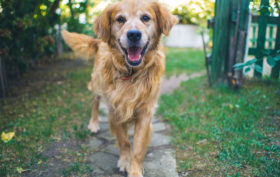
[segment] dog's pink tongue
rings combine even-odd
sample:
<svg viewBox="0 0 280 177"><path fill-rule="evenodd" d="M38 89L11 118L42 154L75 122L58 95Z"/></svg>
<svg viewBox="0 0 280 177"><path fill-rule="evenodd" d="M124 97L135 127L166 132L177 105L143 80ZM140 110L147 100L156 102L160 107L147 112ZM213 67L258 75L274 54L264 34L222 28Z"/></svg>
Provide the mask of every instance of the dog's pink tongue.
<svg viewBox="0 0 280 177"><path fill-rule="evenodd" d="M132 48L128 48L128 56L129 60L134 61L138 61L140 59L141 55L141 48L131 47Z"/></svg>

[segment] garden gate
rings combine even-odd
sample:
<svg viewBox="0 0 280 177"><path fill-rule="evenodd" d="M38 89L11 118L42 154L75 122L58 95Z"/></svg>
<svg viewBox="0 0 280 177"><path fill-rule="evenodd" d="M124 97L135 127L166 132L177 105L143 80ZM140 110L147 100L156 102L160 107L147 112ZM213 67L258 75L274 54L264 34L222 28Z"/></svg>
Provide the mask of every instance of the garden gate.
<svg viewBox="0 0 280 177"><path fill-rule="evenodd" d="M249 27L250 15L250 0L216 0L215 9L215 15L213 24L209 26L213 26L213 44L211 60L209 65L210 69L210 81L214 83L218 82L220 80L228 79L230 85L236 85L236 80L242 78L242 72L238 72L234 71L233 65L244 61L245 56L248 54L253 55L258 59L257 64L262 66L263 58L268 55L268 53L272 54L280 49L280 40L279 42L280 34L280 17L272 17L268 11L269 10L260 10L260 16L252 16L252 27ZM272 71L271 77L279 78L280 61L278 61ZM249 40L251 46L248 53L247 47L248 29L252 29L253 38ZM261 9L269 2L269 0L261 0ZM255 76L261 76L257 71Z"/></svg>
<svg viewBox="0 0 280 177"><path fill-rule="evenodd" d="M271 13L266 9L269 5L269 0L262 0L260 6L264 8L260 11L260 16L252 16L252 23L251 28L252 38L250 39L249 50L249 55L253 55L258 59L257 64L261 66L263 66L263 59L267 56L274 55L280 48L280 12L278 17L272 16L270 16ZM279 61L275 63L269 63L274 66L272 69L271 73L271 77L274 78L279 78L280 65L280 61ZM256 72L255 71L255 76L260 77L262 73Z"/></svg>

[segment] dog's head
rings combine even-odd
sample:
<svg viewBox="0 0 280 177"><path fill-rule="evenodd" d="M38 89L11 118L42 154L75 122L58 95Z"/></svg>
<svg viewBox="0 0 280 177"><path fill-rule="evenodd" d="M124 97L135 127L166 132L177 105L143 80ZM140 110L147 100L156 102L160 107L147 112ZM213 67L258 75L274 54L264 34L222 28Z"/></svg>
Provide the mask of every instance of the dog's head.
<svg viewBox="0 0 280 177"><path fill-rule="evenodd" d="M168 35L171 29L177 22L177 18L170 13L167 9L157 2L149 0L125 0L113 4L106 8L95 21L94 26L95 33L105 42L107 42L111 48L115 49L120 53L125 56L126 63L131 67L135 67L140 66L146 53L157 48L161 35L161 34Z"/></svg>

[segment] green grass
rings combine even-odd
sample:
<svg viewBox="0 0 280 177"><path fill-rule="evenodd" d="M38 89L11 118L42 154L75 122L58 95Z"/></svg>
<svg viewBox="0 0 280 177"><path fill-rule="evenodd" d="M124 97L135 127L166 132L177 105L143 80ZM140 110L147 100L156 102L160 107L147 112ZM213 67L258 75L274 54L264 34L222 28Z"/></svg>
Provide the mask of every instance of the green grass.
<svg viewBox="0 0 280 177"><path fill-rule="evenodd" d="M187 171L192 176L275 176L280 176L280 139L279 135L280 115L280 83L276 81L247 81L240 92L236 93L232 91L223 85L218 86L215 88L208 88L206 77L201 77L186 82L171 95L161 97L160 105L158 110L158 114L169 121L173 128L173 141L177 148L177 162L179 171Z"/></svg>
<svg viewBox="0 0 280 177"><path fill-rule="evenodd" d="M65 79L61 83L53 82L42 88L39 93L25 95L18 97L1 100L0 105L0 133L3 131L7 132L11 131L15 131L15 137L7 143L0 141L0 176L4 176L8 175L12 176L19 175L15 168L20 167L26 170L37 164L44 159L41 154L45 149L45 145L58 139L75 139L82 140L89 136L90 134L86 127L90 113L90 109L91 95L87 88L87 84L90 79L90 75L92 67L90 64L88 66L65 72L61 74ZM48 77L57 74L57 72L50 72ZM74 164L73 169L85 169L78 167L74 167L78 164ZM67 169L65 173L71 173Z"/></svg>
<svg viewBox="0 0 280 177"><path fill-rule="evenodd" d="M166 49L166 75L171 76L169 75L176 74L180 74L184 73L191 74L196 72L200 72L205 69L204 59L204 55L202 50L198 49L189 49L181 48L183 49L173 48L170 48Z"/></svg>
<svg viewBox="0 0 280 177"><path fill-rule="evenodd" d="M82 141L87 139L91 135L87 129L88 118L90 117L90 111L91 95L87 88L87 83L90 79L90 74L93 66L89 64L85 67L73 68L64 70L61 66L50 68L50 71L44 71L34 74L40 74L40 76L30 76L31 80L45 80L45 78L59 78L59 83L55 79L51 80L45 85L38 82L40 85L35 92L33 88L28 88L29 92L23 95L15 97L10 97L0 101L0 133L14 131L16 136L10 142L6 143L0 140L0 176L15 176L20 175L15 168L21 168L25 170L30 170L42 166L48 159L42 154L46 149L50 143L62 140L69 140L73 141L78 140ZM167 73L170 75L174 73L179 74L187 71L187 73L197 72L203 68L203 60L201 51L192 49L168 49L167 54ZM65 176L70 175L78 175L78 171L81 174L88 170L86 163L73 163L64 169L61 175ZM15 92L25 93L25 91L18 90ZM105 114L100 110L101 115Z"/></svg>
<svg viewBox="0 0 280 177"><path fill-rule="evenodd" d="M72 176L81 176L85 174L88 174L93 171L92 167L86 164L82 164L78 162L75 162L68 167L69 168L63 169L62 174L63 177Z"/></svg>
<svg viewBox="0 0 280 177"><path fill-rule="evenodd" d="M219 176L223 175L238 176L279 176L280 172L279 137L280 112L279 108L280 100L279 82L265 81L251 81L243 85L243 89L238 93L233 92L222 85L216 88L210 89L206 83L206 78L202 77L185 82L182 86L171 95L161 97L158 114L169 121L173 128L173 141L177 148L178 171L187 171L193 176ZM14 131L17 135L8 143L0 142L0 176L20 176L15 168L20 167L26 170L37 168L46 164L48 159L41 154L46 150L47 145L57 141L84 141L89 138L90 134L86 127L90 116L91 95L87 88L87 83L93 66L89 64L85 67L73 68L64 72L52 70L42 74L47 77L55 77L59 73L63 79L59 82L53 81L41 88L38 92L15 97L11 97L0 101L0 133ZM205 69L202 51L192 49L167 49L166 71L168 75L175 74L201 72ZM62 169L61 176L81 176L92 171L86 159L88 149L82 146L63 155L63 158L69 159L70 163ZM101 109L100 113L105 114Z"/></svg>

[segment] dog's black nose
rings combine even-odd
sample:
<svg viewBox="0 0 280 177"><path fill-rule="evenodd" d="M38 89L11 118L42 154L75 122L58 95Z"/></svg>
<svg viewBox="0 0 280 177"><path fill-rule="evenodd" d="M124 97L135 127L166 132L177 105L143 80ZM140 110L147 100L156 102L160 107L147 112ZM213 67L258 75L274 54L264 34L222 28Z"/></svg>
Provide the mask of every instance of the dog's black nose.
<svg viewBox="0 0 280 177"><path fill-rule="evenodd" d="M140 31L138 30L129 30L127 33L127 37L130 41L135 43L136 42L137 42L141 39L142 35Z"/></svg>

